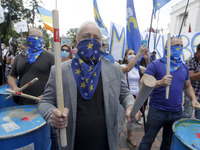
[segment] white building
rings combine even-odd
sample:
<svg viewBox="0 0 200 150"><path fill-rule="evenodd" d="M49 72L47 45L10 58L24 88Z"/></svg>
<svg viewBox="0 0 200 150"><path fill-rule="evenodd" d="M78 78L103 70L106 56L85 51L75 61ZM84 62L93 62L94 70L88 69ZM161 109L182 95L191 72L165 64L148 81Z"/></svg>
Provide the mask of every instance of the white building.
<svg viewBox="0 0 200 150"><path fill-rule="evenodd" d="M189 29L189 26L191 26L191 32L199 32L200 30L200 0L190 0L187 10L185 20L183 24L182 30L181 33L188 33ZM186 6L188 0L184 0L172 7L172 10L170 16L170 33L173 34L179 34L179 33L181 26L185 10Z"/></svg>

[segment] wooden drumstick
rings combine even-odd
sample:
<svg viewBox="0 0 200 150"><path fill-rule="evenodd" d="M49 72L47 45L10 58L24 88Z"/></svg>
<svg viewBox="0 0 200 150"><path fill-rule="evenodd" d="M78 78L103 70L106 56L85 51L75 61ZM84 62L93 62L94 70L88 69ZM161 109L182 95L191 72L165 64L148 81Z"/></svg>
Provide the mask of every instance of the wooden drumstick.
<svg viewBox="0 0 200 150"><path fill-rule="evenodd" d="M60 51L60 44L59 27L59 17L58 10L53 10L52 14L53 18L53 22L54 38L54 42L55 62L55 73L56 81L57 99L57 104L58 108L62 113L64 110L63 91L62 74L61 66ZM66 147L67 145L67 141L66 128L62 128L64 129L60 129L60 135L61 145L62 147Z"/></svg>
<svg viewBox="0 0 200 150"><path fill-rule="evenodd" d="M29 82L20 88L19 88L18 92L21 92L28 87L37 81L38 81L38 78L35 78ZM7 100L14 96L12 93L11 95L10 95L5 99Z"/></svg>
<svg viewBox="0 0 200 150"><path fill-rule="evenodd" d="M169 75L170 75L170 55L171 41L171 35L172 34L168 33L168 37L167 48L167 67L166 74ZM170 98L169 97L169 86L166 86L166 99Z"/></svg>
<svg viewBox="0 0 200 150"><path fill-rule="evenodd" d="M156 81L157 81L153 76L145 74L145 76L140 88L134 104L131 112L131 117L135 117L135 116L140 109L143 105L148 97L149 96L156 85Z"/></svg>
<svg viewBox="0 0 200 150"><path fill-rule="evenodd" d="M200 109L200 105L195 105L196 110L197 109Z"/></svg>
<svg viewBox="0 0 200 150"><path fill-rule="evenodd" d="M20 92L15 91L8 89L6 89L6 92L8 92L16 96L19 96L27 98L38 101L40 100L40 98L27 94Z"/></svg>

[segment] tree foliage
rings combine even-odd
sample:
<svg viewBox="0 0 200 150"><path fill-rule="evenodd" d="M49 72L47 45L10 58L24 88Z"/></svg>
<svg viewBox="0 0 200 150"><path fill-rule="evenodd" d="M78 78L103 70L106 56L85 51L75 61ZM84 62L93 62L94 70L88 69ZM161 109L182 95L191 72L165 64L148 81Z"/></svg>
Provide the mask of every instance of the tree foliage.
<svg viewBox="0 0 200 150"><path fill-rule="evenodd" d="M72 28L67 31L67 35L74 37L73 38L73 42L75 45L75 41L77 33L78 28Z"/></svg>
<svg viewBox="0 0 200 150"><path fill-rule="evenodd" d="M13 30L13 23L15 23L20 21L23 19L25 19L30 27L36 27L35 20L38 13L36 8L42 4L42 0L1 0L1 5L4 9L4 16L5 20L1 25L0 23L1 37L1 41L7 45L8 45L8 42L12 35L11 34L11 28L9 16L9 12L11 12L10 14L11 16L12 26L12 30L13 36L16 43L16 39L22 36L22 37L26 37L27 33L22 33L22 35L19 34L14 31L16 30ZM9 10L9 3L10 5L10 11Z"/></svg>

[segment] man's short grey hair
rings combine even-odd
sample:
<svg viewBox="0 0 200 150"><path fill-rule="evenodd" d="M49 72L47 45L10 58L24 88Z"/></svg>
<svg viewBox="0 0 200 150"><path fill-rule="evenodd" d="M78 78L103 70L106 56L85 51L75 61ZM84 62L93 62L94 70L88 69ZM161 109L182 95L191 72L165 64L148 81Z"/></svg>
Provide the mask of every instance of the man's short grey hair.
<svg viewBox="0 0 200 150"><path fill-rule="evenodd" d="M92 24L96 26L99 30L101 34L101 38L102 36L102 34L100 29L98 25L94 22L91 21L87 21L85 22L81 25L77 31L76 40L79 35L81 30L81 29L89 24Z"/></svg>

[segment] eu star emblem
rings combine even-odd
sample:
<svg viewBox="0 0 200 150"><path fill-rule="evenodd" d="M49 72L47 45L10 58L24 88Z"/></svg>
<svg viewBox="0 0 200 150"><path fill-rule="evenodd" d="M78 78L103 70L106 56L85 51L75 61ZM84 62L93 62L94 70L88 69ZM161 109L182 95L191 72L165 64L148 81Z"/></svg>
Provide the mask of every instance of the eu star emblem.
<svg viewBox="0 0 200 150"><path fill-rule="evenodd" d="M81 87L85 88L86 86L85 82L83 82L82 84L81 82Z"/></svg>
<svg viewBox="0 0 200 150"><path fill-rule="evenodd" d="M93 44L90 43L87 45L88 49L92 49Z"/></svg>
<svg viewBox="0 0 200 150"><path fill-rule="evenodd" d="M90 86L90 91L94 90L93 87L92 83Z"/></svg>
<svg viewBox="0 0 200 150"><path fill-rule="evenodd" d="M97 76L95 71L94 76L95 78Z"/></svg>
<svg viewBox="0 0 200 150"><path fill-rule="evenodd" d="M83 62L83 60L79 59L79 64L82 64Z"/></svg>
<svg viewBox="0 0 200 150"><path fill-rule="evenodd" d="M81 73L80 68L78 69L76 69L76 74L80 75L79 74Z"/></svg>

